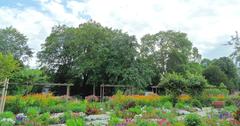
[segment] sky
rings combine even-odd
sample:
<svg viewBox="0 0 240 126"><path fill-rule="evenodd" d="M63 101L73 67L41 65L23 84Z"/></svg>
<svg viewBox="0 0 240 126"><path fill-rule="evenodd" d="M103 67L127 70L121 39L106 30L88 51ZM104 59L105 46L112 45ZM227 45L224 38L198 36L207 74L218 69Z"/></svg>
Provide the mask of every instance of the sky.
<svg viewBox="0 0 240 126"><path fill-rule="evenodd" d="M59 25L66 24L67 26L76 27L80 24L92 19L100 23L104 26L112 27L116 29L121 29L125 32L127 32L131 35L135 35L139 39L146 34L153 34L160 31L173 30L187 33L190 41L192 41L193 45L198 48L203 57L211 59L229 55L233 49L229 46L224 46L223 44L230 40L230 36L235 34L235 31L240 30L240 0L0 0L0 28L5 28L11 26L15 28L29 38L28 45L32 48L35 53L41 50L41 44L45 42L46 37L51 33L51 28L55 25ZM27 63L31 66L34 67L38 66L36 55Z"/></svg>

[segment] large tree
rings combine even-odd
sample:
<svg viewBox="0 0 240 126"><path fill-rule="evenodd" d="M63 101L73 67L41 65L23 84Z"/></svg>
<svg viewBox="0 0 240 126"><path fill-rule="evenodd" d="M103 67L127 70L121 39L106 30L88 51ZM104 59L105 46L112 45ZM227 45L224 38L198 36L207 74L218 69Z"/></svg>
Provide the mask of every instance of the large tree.
<svg viewBox="0 0 240 126"><path fill-rule="evenodd" d="M189 61L189 57L191 57L192 45L192 43L188 40L187 35L187 34L179 32L171 31L161 31L157 33L152 35L148 34L142 37L141 40L141 47L140 49L141 57L150 61L152 68L155 72L156 73L153 80L154 80L155 84L159 84L161 74L165 73L166 72L173 72L177 70L182 66L180 65L187 64Z"/></svg>
<svg viewBox="0 0 240 126"><path fill-rule="evenodd" d="M222 71L221 70L218 66L211 65L207 67L203 72L203 76L205 76L205 77L208 81L209 84L217 86L220 86L221 82L222 83L226 84L228 79L227 78L226 74Z"/></svg>
<svg viewBox="0 0 240 126"><path fill-rule="evenodd" d="M237 72L237 68L231 59L227 57L222 57L218 59L215 59L212 61L212 65L218 66L221 70L222 71L224 72L227 77L227 81L228 80L225 84L229 89L234 89L238 88L239 85L238 85L237 81L238 77Z"/></svg>
<svg viewBox="0 0 240 126"><path fill-rule="evenodd" d="M108 84L129 84L136 85L141 87L147 84L150 79L148 77L152 72L147 69L146 61L139 58L137 50L138 44L135 37L122 32L122 31L109 28L101 26L100 24L92 21L80 25L76 28L63 26L58 26L54 27L51 34L47 37L46 42L42 46L42 51L38 53L38 57L43 66L46 66L47 70L54 76L56 82L65 82L70 81L83 86L87 84L98 85L103 83Z"/></svg>
<svg viewBox="0 0 240 126"><path fill-rule="evenodd" d="M0 29L0 52L6 55L6 54L11 53L17 59L23 61L27 60L28 58L32 56L33 52L31 50L28 46L27 44L27 40L28 40L26 36L25 36L14 28L12 27L8 27L4 29Z"/></svg>

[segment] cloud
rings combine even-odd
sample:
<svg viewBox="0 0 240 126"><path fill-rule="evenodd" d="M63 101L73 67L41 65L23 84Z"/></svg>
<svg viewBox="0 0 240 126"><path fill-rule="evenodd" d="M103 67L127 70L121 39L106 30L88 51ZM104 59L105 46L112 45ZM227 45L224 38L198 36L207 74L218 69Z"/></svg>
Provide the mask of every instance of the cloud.
<svg viewBox="0 0 240 126"><path fill-rule="evenodd" d="M44 42L45 38L50 34L52 25L65 24L71 26L76 26L81 23L84 22L90 18L99 22L105 26L121 29L129 34L136 35L139 40L144 34L150 33L153 34L163 30L173 30L185 32L187 33L189 38L193 43L193 45L199 48L204 57L213 58L229 54L229 50L224 53L219 53L218 48L222 49L222 45L224 42L229 40L231 34L234 34L234 31L240 29L240 24L239 26L240 18L239 14L240 12L240 0L200 0L202 1L191 0L113 0L37 0L39 8L29 7L19 9L21 8L0 7L0 27L12 26L17 28L21 32L25 34L29 39L29 46L37 51L40 51L40 44ZM31 66L36 64L31 62ZM215 56L210 54L215 53Z"/></svg>

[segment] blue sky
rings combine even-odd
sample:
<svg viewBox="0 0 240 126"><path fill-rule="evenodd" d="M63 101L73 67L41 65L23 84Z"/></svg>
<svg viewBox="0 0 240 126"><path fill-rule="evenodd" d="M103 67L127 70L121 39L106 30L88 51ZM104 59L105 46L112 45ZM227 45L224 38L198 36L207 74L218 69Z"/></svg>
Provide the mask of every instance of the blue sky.
<svg viewBox="0 0 240 126"><path fill-rule="evenodd" d="M44 43L45 38L50 34L51 29L54 25L63 24L76 27L81 23L85 22L90 19L95 20L105 26L121 29L126 32L132 35L136 35L139 40L143 35L148 33L153 34L160 31L169 30L173 30L185 32L187 33L189 38L198 49L203 56L211 59L223 56L227 56L231 53L232 48L228 46L223 46L223 44L229 40L231 35L234 35L235 31L240 29L240 0L202 0L198 1L194 0L119 0L0 0L0 28L4 28L8 26L13 26L29 38L28 44L36 52L41 49L41 44ZM35 57L28 63L32 66L37 66L36 57Z"/></svg>

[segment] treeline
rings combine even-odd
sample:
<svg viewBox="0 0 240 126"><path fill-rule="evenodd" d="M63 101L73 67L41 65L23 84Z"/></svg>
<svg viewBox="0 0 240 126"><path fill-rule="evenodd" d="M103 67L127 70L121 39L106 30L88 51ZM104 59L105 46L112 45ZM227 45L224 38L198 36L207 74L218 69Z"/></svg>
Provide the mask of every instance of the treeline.
<svg viewBox="0 0 240 126"><path fill-rule="evenodd" d="M63 25L53 27L51 34L47 37L45 42L42 46L41 51L37 53L38 60L41 64L41 70L32 70L23 65L24 61L32 56L32 51L27 45L27 38L13 28L0 29L0 50L3 55L11 53L15 59L19 61L21 65L20 69L16 70L18 74L13 74L11 81L27 81L33 83L39 81L49 81L59 83L74 83L73 93L77 94L83 90L88 89L86 93L93 91L88 87L97 86L104 84L113 84L132 85L140 89L146 88L151 85L162 85L172 90L172 83L177 84L175 88L184 87L180 92L184 92L194 88L201 91L207 84L218 86L221 84L225 85L229 90L239 89L239 83L237 69L232 60L227 57L211 60L206 59L202 60L197 48L193 47L192 43L187 37L186 33L171 31L161 31L155 34L150 34L144 35L138 42L135 36L132 36L120 30L102 26L102 25L93 21L85 22L77 27L70 27ZM56 93L61 92L61 90L55 89ZM184 86L185 82L188 86Z"/></svg>

